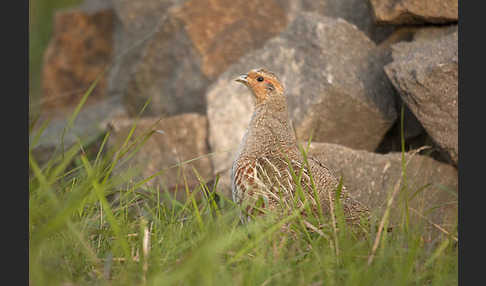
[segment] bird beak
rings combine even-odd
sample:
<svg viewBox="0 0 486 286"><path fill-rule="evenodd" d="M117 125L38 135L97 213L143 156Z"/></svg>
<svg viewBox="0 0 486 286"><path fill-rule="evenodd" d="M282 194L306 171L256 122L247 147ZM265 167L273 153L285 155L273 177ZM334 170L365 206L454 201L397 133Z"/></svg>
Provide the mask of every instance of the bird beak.
<svg viewBox="0 0 486 286"><path fill-rule="evenodd" d="M248 84L247 74L243 74L245 75L240 75L239 77L235 79L235 81L245 84L245 85Z"/></svg>

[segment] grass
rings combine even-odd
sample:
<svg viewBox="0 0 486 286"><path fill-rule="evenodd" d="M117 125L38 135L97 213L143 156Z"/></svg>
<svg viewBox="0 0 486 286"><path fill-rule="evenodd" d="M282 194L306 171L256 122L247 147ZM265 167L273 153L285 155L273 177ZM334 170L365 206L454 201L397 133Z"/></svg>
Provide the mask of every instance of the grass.
<svg viewBox="0 0 486 286"><path fill-rule="evenodd" d="M221 195L217 205L212 199L219 191L218 186L209 186L203 181L194 189L186 188L187 200L182 202L171 199L170 195L144 186L147 178L136 181L134 169L113 175L115 167L134 154L151 134L149 129L141 138L132 138L134 127L119 150L105 150L109 132L101 139L100 148L91 154L81 142L66 151L57 151L47 163L39 165L30 149L29 156L30 170L29 183L29 279L31 285L116 285L456 285L458 281L458 252L452 235L442 235L435 244L426 244L422 239L424 224L409 224L407 202L403 202L403 223L391 232L386 232L387 213L374 213L366 232L356 232L344 223L338 199L335 206L336 221L319 215L303 218L297 210L283 218L271 214L257 217L247 224L241 225L238 207ZM193 195L203 189L208 199L197 201ZM390 199L400 199L396 190L390 190ZM80 101L78 111L89 95L89 90ZM403 192L406 184L397 183L398 190ZM31 136L38 139L41 135L31 130ZM281 231L285 223L292 231ZM406 180L405 163L402 179ZM76 119L74 114L69 123Z"/></svg>

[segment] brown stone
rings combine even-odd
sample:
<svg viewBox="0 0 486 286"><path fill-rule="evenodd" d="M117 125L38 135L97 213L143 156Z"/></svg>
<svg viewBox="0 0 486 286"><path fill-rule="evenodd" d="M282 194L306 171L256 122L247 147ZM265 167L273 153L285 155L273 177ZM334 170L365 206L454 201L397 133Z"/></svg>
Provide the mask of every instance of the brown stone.
<svg viewBox="0 0 486 286"><path fill-rule="evenodd" d="M184 174L191 192L200 183L194 169L196 170L205 182L211 181L213 173L211 163L207 155L209 151L207 143L207 117L197 114L183 114L163 119L152 117L142 118L138 121L131 142L153 131L162 131L154 132L129 161L119 168L132 167L139 170L142 179L160 172L162 173L147 183L151 187L157 188L161 191L167 190L172 191L177 190L185 194ZM109 141L109 146L112 151L118 151L136 120L131 118L117 118L110 121L109 125L112 129L113 134Z"/></svg>
<svg viewBox="0 0 486 286"><path fill-rule="evenodd" d="M378 46L384 49L391 49L391 45L401 42L407 42L423 40L430 40L438 38L446 35L451 34L457 31L458 27L457 25L446 25L442 26L402 26L398 27L383 41Z"/></svg>
<svg viewBox="0 0 486 286"><path fill-rule="evenodd" d="M113 13L112 9L92 10L78 8L71 10L56 12L54 19L54 25L53 36L45 52L42 77L43 89L42 107L49 111L58 111L59 109L70 108L77 105L80 99L91 85L107 66L111 59L112 51ZM88 99L88 104L106 96L106 75L98 83Z"/></svg>
<svg viewBox="0 0 486 286"><path fill-rule="evenodd" d="M434 40L454 33L458 31L458 25L449 25L445 26L436 26L422 27L418 28L414 34L413 39L414 41L427 40Z"/></svg>
<svg viewBox="0 0 486 286"><path fill-rule="evenodd" d="M433 23L438 24L458 22L458 0L375 0L369 0L372 6L376 23L387 24L416 24Z"/></svg>
<svg viewBox="0 0 486 286"><path fill-rule="evenodd" d="M266 39L278 34L286 24L286 14L275 1L247 0L226 0L210 1L199 0L186 2L174 16L182 21L185 29L194 46L202 58L202 71L208 78L214 78L222 72L232 63L250 50L262 45Z"/></svg>

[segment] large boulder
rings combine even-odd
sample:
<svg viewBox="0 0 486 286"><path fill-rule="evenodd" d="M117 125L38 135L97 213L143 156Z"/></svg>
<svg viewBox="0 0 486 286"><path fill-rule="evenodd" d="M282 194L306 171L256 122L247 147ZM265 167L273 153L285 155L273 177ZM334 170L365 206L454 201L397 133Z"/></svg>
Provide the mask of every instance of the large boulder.
<svg viewBox="0 0 486 286"><path fill-rule="evenodd" d="M134 67L140 60L143 49L154 35L160 28L162 24L166 19L171 9L184 2L186 0L168 0L164 1L156 0L110 0L113 4L114 9L116 16L114 34L114 56L115 60L109 74L108 93L116 95L125 95L128 83L133 74Z"/></svg>
<svg viewBox="0 0 486 286"><path fill-rule="evenodd" d="M138 120L131 118L115 118L108 123L113 133L108 145L110 150L115 151L119 150L135 122L137 123L131 142L151 133L151 135L134 155L129 160L115 171L120 172L130 167L138 171L143 179L147 178L160 172L155 178L147 182L147 185L163 191L173 191L177 190L181 193L174 193L178 197L185 192L185 179L191 191L200 184L196 172L204 182L211 181L213 174L211 162L207 155L209 151L207 143L207 118L194 112L165 118L147 117Z"/></svg>
<svg viewBox="0 0 486 286"><path fill-rule="evenodd" d="M114 19L112 7L105 0L98 3L89 0L82 6L72 9L59 11L54 15L53 34L44 55L44 60L42 74L43 96L41 100L43 113L66 113L79 103L80 99L90 86L102 73L112 60ZM107 78L105 74L100 80L88 100L87 104L97 102L106 96Z"/></svg>
<svg viewBox="0 0 486 286"><path fill-rule="evenodd" d="M406 150L415 149L425 145L433 147L433 151L428 154L438 160L445 162L450 162L449 155L438 146L427 133L416 117L407 105L402 100L398 91L395 92L396 108L399 112L403 106L404 110L404 123L403 127ZM403 26L399 27L385 40L381 42L378 46L389 58L390 63L392 60L392 47L395 43L436 39L443 36L453 33L457 30L457 25L449 25L445 26ZM388 131L380 145L375 151L379 153L401 152L401 123L398 119L394 126Z"/></svg>
<svg viewBox="0 0 486 286"><path fill-rule="evenodd" d="M277 37L267 42L263 48L250 53L228 69L209 89L207 94L209 127L209 140L212 151L216 152L212 162L216 172L222 172L230 168L238 146L246 129L253 111L252 95L248 89L233 80L240 74L245 73L252 69L263 67L276 73L285 86L290 115L299 140L308 140L312 133L312 140L342 144L353 148L373 151L377 147L383 136L397 118L393 96L393 88L383 72L384 59L375 51L376 45L354 26L341 19L334 19L311 13L300 13L288 28Z"/></svg>
<svg viewBox="0 0 486 286"><path fill-rule="evenodd" d="M385 72L395 87L399 92L401 97L420 122L427 132L442 148L448 152L454 163L458 163L458 35L457 31L441 37L428 40L422 36L413 42L396 44L392 46L393 62L385 66Z"/></svg>
<svg viewBox="0 0 486 286"><path fill-rule="evenodd" d="M383 24L420 24L429 23L440 24L453 22L457 23L458 19L458 0L375 0L369 0L372 6L374 15L376 22Z"/></svg>
<svg viewBox="0 0 486 286"><path fill-rule="evenodd" d="M315 157L334 172L338 176L342 176L344 184L352 195L380 215L386 206L389 197L393 192L397 182L401 183L401 189L394 201L391 214L392 223L397 224L403 210L405 198L408 197L408 203L412 217L416 219L413 224L419 221L423 222L421 215L425 217L430 221L451 231L457 223L458 191L458 174L455 168L447 164L441 163L427 156L408 153L404 156L406 164L404 179L400 180L402 176L402 153L378 154L360 150L355 150L339 145L323 143L311 143L308 152L308 156ZM429 228L437 230L434 226L426 222Z"/></svg>
<svg viewBox="0 0 486 286"><path fill-rule="evenodd" d="M145 115L160 115L167 116L187 112L196 112L204 114L206 107L204 94L208 85L213 80L230 65L246 53L262 46L266 40L278 34L286 25L286 13L274 0L236 0L192 0L179 5L172 6L152 36L146 40L142 49L140 58L132 68L132 72L128 81L125 96L126 104L132 115L138 112L149 97L153 99Z"/></svg>

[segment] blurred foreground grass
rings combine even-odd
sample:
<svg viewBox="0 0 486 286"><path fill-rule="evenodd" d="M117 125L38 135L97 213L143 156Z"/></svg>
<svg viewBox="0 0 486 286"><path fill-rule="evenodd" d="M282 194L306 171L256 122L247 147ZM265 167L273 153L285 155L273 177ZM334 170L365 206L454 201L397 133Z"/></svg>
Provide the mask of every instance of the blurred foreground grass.
<svg viewBox="0 0 486 286"><path fill-rule="evenodd" d="M424 223L408 224L406 219L391 232L383 232L377 236L377 226L384 216L374 211L370 226L364 231L358 232L346 225L337 211L337 226L325 217L302 217L298 211L282 219L270 215L258 217L246 225L240 225L238 207L221 196L217 205L214 199L218 189L203 182L195 189L183 188L179 190L188 194L185 202L174 201L169 194L143 186L149 178L136 180L134 169L112 175L115 167L134 155L152 132L148 130L142 136L133 139L131 131L118 151L105 151L109 132L101 141L100 148L91 154L81 142L65 152L58 152L45 164L39 165L31 151L29 155L29 285L114 285L458 285L458 251L455 245L457 234L443 235L434 244L423 241ZM31 131L32 146L42 133L42 128L35 132ZM204 191L206 199L197 202L193 194ZM370 264L369 260L376 242L378 247ZM292 231L283 233L281 226L287 224ZM82 99L78 110L89 94L89 90ZM75 121L76 111L68 121Z"/></svg>

